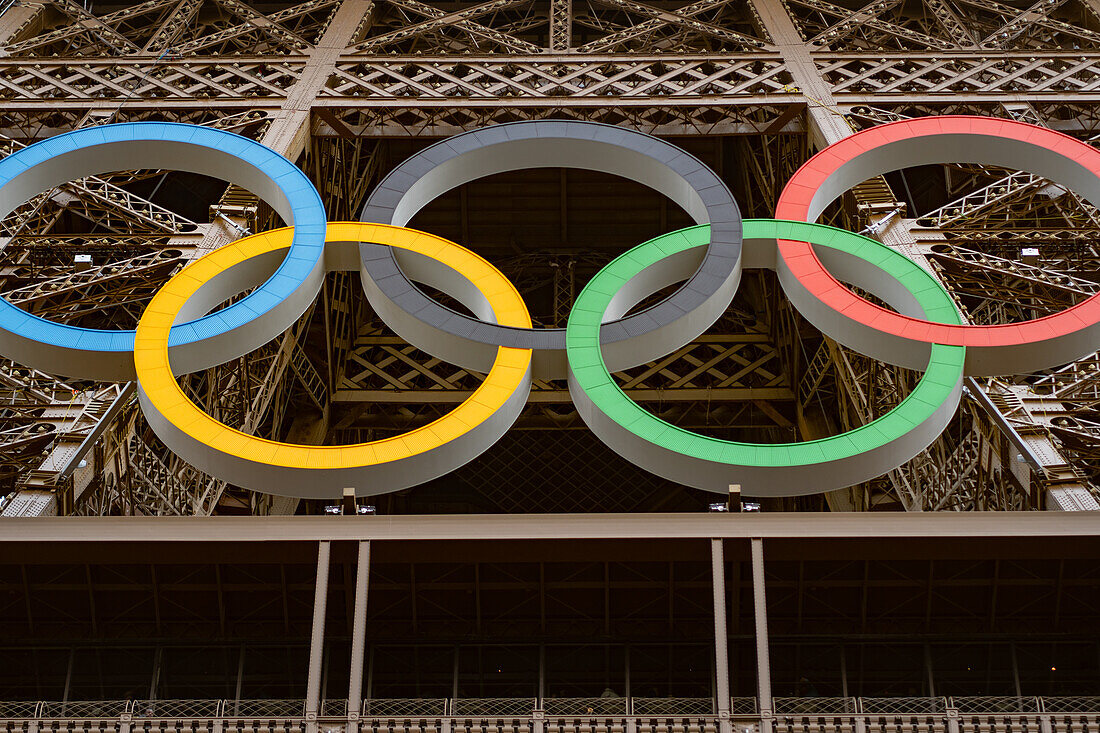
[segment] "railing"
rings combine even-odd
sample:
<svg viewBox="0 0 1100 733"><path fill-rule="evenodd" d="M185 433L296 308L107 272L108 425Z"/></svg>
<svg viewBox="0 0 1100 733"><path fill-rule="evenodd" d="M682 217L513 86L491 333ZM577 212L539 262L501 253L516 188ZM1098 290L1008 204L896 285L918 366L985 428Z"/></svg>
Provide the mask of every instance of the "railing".
<svg viewBox="0 0 1100 733"><path fill-rule="evenodd" d="M297 718L304 717L305 709L304 701L300 699L241 699L243 700L226 701L223 705L223 717L272 719L277 718Z"/></svg>
<svg viewBox="0 0 1100 733"><path fill-rule="evenodd" d="M101 700L93 701L42 702L39 717L46 718L115 718L132 711L133 701L121 700Z"/></svg>
<svg viewBox="0 0 1100 733"><path fill-rule="evenodd" d="M718 708L713 698L634 697L528 698L416 698L366 699L358 709L349 711L346 699L323 700L317 717L333 732L358 719L361 731L419 733L492 729L498 733L575 733L584 729L651 731L682 729L704 733L720 730ZM777 733L820 733L827 730L880 732L906 730L953 733L1100 733L1100 697L957 696L953 697L774 697L772 710L762 717L755 697L732 697L729 716L738 721L733 733L773 730ZM43 701L0 701L0 733L88 730L103 733L226 731L304 730L307 718L303 699L222 700L206 699L161 699L155 700Z"/></svg>
<svg viewBox="0 0 1100 733"><path fill-rule="evenodd" d="M957 709L961 713L1041 713L1040 698L1036 697L980 696L950 697L950 707Z"/></svg>
<svg viewBox="0 0 1100 733"><path fill-rule="evenodd" d="M944 714L948 707L947 699L942 697L882 697L878 698L859 698L859 711L866 714Z"/></svg>
<svg viewBox="0 0 1100 733"><path fill-rule="evenodd" d="M634 697L630 699L630 713L636 716L685 716L708 716L716 714L715 701L710 698L668 698ZM755 698L751 699L755 704Z"/></svg>
<svg viewBox="0 0 1100 733"><path fill-rule="evenodd" d="M451 701L450 715L457 717L470 717L531 716L537 708L537 700L533 698L459 698Z"/></svg>
<svg viewBox="0 0 1100 733"><path fill-rule="evenodd" d="M615 716L626 715L628 711L627 698L617 697L601 697L597 698L544 698L542 708L547 716L584 716L588 715L603 716Z"/></svg>
<svg viewBox="0 0 1100 733"><path fill-rule="evenodd" d="M857 712L858 702L856 698L844 697L777 697L773 699L774 711L775 715L800 714L806 713L825 714L852 714Z"/></svg>
<svg viewBox="0 0 1100 733"><path fill-rule="evenodd" d="M211 718L222 717L224 713L222 700L182 699L163 699L155 700L133 701L133 716L148 718Z"/></svg>
<svg viewBox="0 0 1100 733"><path fill-rule="evenodd" d="M371 699L365 700L361 709L364 716L371 717L439 717L448 716L450 708L448 698L395 698L393 699Z"/></svg>

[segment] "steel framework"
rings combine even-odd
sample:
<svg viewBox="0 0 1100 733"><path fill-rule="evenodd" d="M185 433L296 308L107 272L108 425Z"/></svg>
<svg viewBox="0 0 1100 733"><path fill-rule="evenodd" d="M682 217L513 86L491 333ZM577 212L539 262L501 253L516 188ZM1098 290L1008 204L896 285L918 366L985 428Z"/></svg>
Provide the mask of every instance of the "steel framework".
<svg viewBox="0 0 1100 733"><path fill-rule="evenodd" d="M1091 140L1100 131L1100 5L1093 0L1048 0L1030 5L977 0L859 0L840 5L820 0L498 0L446 3L423 0L315 0L248 4L237 0L153 0L137 3L4 2L0 19L0 154L65 130L116 121L179 120L239 131L297 160L318 185L332 219L352 219L376 180L430 139L497 122L552 117L603 121L671 137L719 172L750 215L770 216L783 181L815 149L881 122L931 114L960 113L1020 118ZM827 217L899 249L938 274L971 323L1007 322L1051 313L1098 291L1096 238L1100 215L1073 193L1027 173L958 164L880 177L858 186ZM249 192L168 172L122 170L45 191L0 223L0 289L28 310L82 325L129 327L155 289L190 259L277 218ZM870 361L821 336L788 307L771 275L752 273L727 316L707 336L655 363L618 375L631 396L681 424L728 437L813 438L861 424L891 408L914 385L914 374ZM259 434L308 443L373 438L425 422L473 390L481 377L416 352L377 323L350 277L327 281L321 302L282 338L241 360L186 379L188 392L221 419ZM891 509L1099 509L1100 373L1094 357L1046 374L972 383L954 424L928 451L886 477L815 500L776 502L772 508ZM293 512L298 504L244 492L202 475L164 450L145 425L126 386L64 383L9 363L0 368L0 490L3 514L185 514ZM570 171L472 183L440 199L413 223L488 254L531 300L538 323L559 326L578 287L618 250L681 224L681 214L657 196ZM383 511L476 505L509 511L699 508L706 500L643 474L591 445L561 383L543 382L511 436L445 485L382 500ZM492 487L531 456L537 430L551 463L580 455L576 469L520 479L507 496ZM594 229L593 204L638 212L614 232ZM573 504L546 498L546 481L576 482L581 475L590 486ZM643 488L629 503L612 498L623 480Z"/></svg>

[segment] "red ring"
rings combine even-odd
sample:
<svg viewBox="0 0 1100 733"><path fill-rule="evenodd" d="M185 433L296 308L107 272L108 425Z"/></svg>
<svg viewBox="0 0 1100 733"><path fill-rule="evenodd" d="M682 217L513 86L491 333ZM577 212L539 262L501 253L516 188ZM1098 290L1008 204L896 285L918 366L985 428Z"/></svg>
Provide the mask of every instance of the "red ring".
<svg viewBox="0 0 1100 733"><path fill-rule="evenodd" d="M854 318L885 334L913 341L1000 350L999 359L1005 355L1004 348L1043 344L1060 338L1078 336L1075 347L1088 349L1070 360L1084 356L1100 347L1099 336L1079 333L1100 323L1100 294L1059 313L1026 322L998 325L947 325L902 315L877 306L852 292L828 272L808 242L779 241L778 251L793 276L816 297L846 317ZM1061 133L1021 122L973 116L936 116L889 123L854 134L818 152L793 175L779 197L775 218L808 221L812 200L820 188L844 166L885 145L918 138L966 135L1004 138L1052 153L1100 179L1100 150ZM1010 374L989 363L992 353L986 353L986 365L974 364L967 374ZM1066 362L1045 363L1051 359L1029 354L1028 365L1038 359L1044 364L1033 368L1050 368ZM927 162L944 162L932 155ZM983 361L980 353L974 361Z"/></svg>

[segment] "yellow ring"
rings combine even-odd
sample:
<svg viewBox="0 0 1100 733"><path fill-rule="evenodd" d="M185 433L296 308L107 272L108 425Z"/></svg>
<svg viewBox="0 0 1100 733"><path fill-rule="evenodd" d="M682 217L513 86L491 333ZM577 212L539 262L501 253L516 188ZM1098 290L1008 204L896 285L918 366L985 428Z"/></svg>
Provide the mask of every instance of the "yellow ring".
<svg viewBox="0 0 1100 733"><path fill-rule="evenodd" d="M145 402L184 435L224 456L285 469L325 470L371 467L411 458L434 450L469 433L497 413L525 384L529 390L532 349L501 347L485 380L466 401L438 420L403 434L371 442L342 446L309 446L279 442L252 436L220 423L192 402L182 391L171 370L168 347L172 325L183 307L204 283L250 258L290 247L294 229L290 227L243 238L202 257L169 280L151 301L137 326L134 353L136 372ZM500 325L531 328L531 320L525 304L517 290L499 270L473 252L440 237L400 227L360 223L328 223L325 242L369 242L410 250L437 260L464 276L482 292ZM360 493L376 493L402 487L356 487ZM267 485L249 487L280 494ZM231 482L247 487L236 476ZM297 496L314 495L309 490ZM477 454L466 456L459 465Z"/></svg>

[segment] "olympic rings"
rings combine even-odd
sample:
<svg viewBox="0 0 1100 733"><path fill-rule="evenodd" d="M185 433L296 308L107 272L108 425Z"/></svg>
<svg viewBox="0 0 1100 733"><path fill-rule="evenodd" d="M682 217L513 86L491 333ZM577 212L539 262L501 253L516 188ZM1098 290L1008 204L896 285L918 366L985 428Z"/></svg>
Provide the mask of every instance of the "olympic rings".
<svg viewBox="0 0 1100 733"><path fill-rule="evenodd" d="M919 163L961 161L1028 167L1100 204L1100 152L1067 136L1021 123L983 118L940 117L884 125L855 135L818 153L797 172L779 198L778 219L742 221L736 204L718 177L695 158L656 138L600 124L553 121L509 124L462 134L421 151L393 171L370 197L361 216L381 223L326 223L319 195L300 169L264 146L229 133L185 124L136 123L81 129L31 146L0 161L0 216L42 190L87 174L124 168L172 168L204 173L237 183L264 197L291 227L248 237L212 252L177 274L154 296L134 331L97 331L51 323L0 300L0 353L35 367L86 379L138 379L140 405L153 429L168 447L206 473L257 491L308 498L337 497L348 485L364 496L413 486L453 470L485 451L514 423L526 403L532 379L566 377L579 413L597 435L630 461L663 477L721 494L737 482L746 496L800 495L849 486L896 468L931 443L949 422L960 400L962 375L1022 372L1062 364L1100 347L1100 295L1046 319L1001 326L964 326L948 294L933 276L897 251L853 233L811 223L828 203L853 184L884 171ZM694 339L718 318L733 298L743 267L773 267L790 302L826 335L873 358L925 371L917 387L889 414L844 434L803 443L764 445L714 440L664 423L628 399L609 373L651 361ZM259 439L220 423L187 399L173 376L215 365L255 349L289 327L313 301L327 270L359 271L367 299L384 321L413 346L489 376L467 400L441 419L398 437L350 446L304 446ZM517 290L490 264L454 243L400 226L445 190L492 173L544 166L597 169L643 182L679 203L700 225L656 238L616 258L584 288L564 329L535 330ZM413 281L436 287L462 303L476 318L447 309L414 287ZM685 285L655 307L630 311L653 292L683 280ZM881 309L848 290L836 278L875 295L897 310ZM255 291L220 311L214 306L253 287Z"/></svg>
<svg viewBox="0 0 1100 733"><path fill-rule="evenodd" d="M531 349L500 347L486 379L469 398L448 414L427 425L395 437L355 445L339 446L310 446L282 443L254 437L218 422L187 398L173 376L174 357L170 357L168 346L172 324L193 297L215 304L263 279L272 264L270 260L292 246L293 230L287 228L247 237L208 254L177 274L155 295L138 324L134 355L141 407L154 431L169 448L199 469L240 486L268 493L307 498L338 497L344 487L354 487L359 496L378 494L419 484L458 468L494 444L515 421L526 402L531 383ZM374 242L411 251L440 263L471 283L490 309L489 315L506 327L527 328L531 323L525 304L511 283L489 263L463 247L438 237L397 227L354 223L330 223L327 234L326 267L330 270L356 269L354 247L361 242ZM464 304L476 310L477 301ZM448 293L461 300L462 292Z"/></svg>
<svg viewBox="0 0 1100 733"><path fill-rule="evenodd" d="M1023 168L1071 188L1092 204L1100 207L1100 150L1061 133L1016 121L964 116L940 116L893 122L859 132L820 151L799 169L784 188L777 205L776 218L815 221L827 205L853 185L885 172L928 163L967 162ZM787 281L796 280L842 318L871 325L878 337L867 342L866 354L880 360L919 369L922 350L913 346L934 343L968 346L965 374L979 376L1027 373L1066 364L1096 351L1100 338L1100 294L1062 312L1028 322L983 326L944 324L891 313L859 297L835 280L805 241L783 244L778 251L785 265L780 271Z"/></svg>
<svg viewBox="0 0 1100 733"><path fill-rule="evenodd" d="M286 320L301 315L319 292L324 273L321 265L326 217L318 192L299 168L264 145L226 131L179 123L123 123L78 129L31 145L0 160L0 218L6 215L38 193L83 176L117 170L150 168L173 169L210 175L243 186L267 201L285 221L296 228L285 259L269 280L244 299L220 311L177 326L172 337L173 360L190 370L209 367L254 350L278 334ZM111 331L72 327L36 317L0 298L0 353L23 364L72 377L105 380L133 380L134 330Z"/></svg>
<svg viewBox="0 0 1100 733"><path fill-rule="evenodd" d="M697 159L678 148L649 135L601 123L556 120L508 123L460 134L429 147L408 159L383 179L364 206L360 219L404 226L423 207L439 195L462 184L495 173L542 167L580 168L614 174L643 183L668 196L699 223L710 223L710 244L700 260L669 260L662 269L649 272L650 282L629 284L610 310L602 335L609 360L617 370L651 361L690 342L721 316L737 289L741 271L741 214L727 187L716 174ZM498 344L535 349L534 377L555 380L567 376L564 329L508 329L451 312L422 293L403 270L413 266L401 251L363 247L364 278L375 280L383 296L392 303L386 312L387 323L405 340L447 361L484 372ZM634 290L652 291L684 280L688 282L665 301L638 314L622 317L637 301Z"/></svg>
<svg viewBox="0 0 1100 733"><path fill-rule="evenodd" d="M809 494L846 487L881 475L914 457L938 436L951 420L961 396L965 347L932 345L920 383L898 406L880 418L851 431L820 440L783 444L751 444L708 437L671 425L638 406L615 383L603 361L599 337L600 319L620 286L664 258L706 245L706 226L698 226L652 239L612 261L590 281L577 298L567 324L570 393L582 418L598 437L628 460L660 476L689 486L725 494L731 483L741 483L744 494L755 497ZM809 241L837 252L838 260L859 286L881 285L883 275L895 281L896 288L875 288L892 299L895 307L907 309L915 305L927 315L934 314L958 324L958 315L947 292L919 265L874 240L822 225L772 220L745 220L745 244L748 258L762 263L774 258L775 243L789 238ZM835 320L821 325L841 338L846 324ZM903 291L909 298L895 297Z"/></svg>

